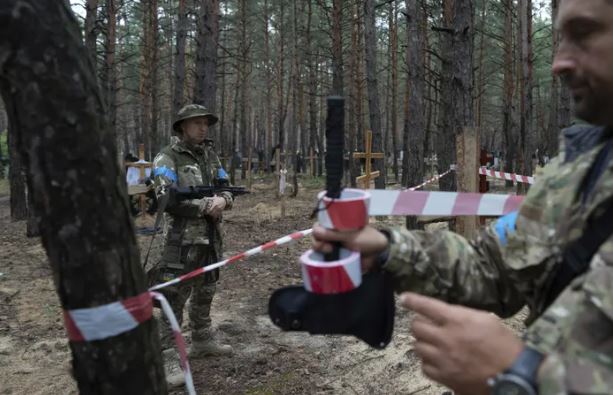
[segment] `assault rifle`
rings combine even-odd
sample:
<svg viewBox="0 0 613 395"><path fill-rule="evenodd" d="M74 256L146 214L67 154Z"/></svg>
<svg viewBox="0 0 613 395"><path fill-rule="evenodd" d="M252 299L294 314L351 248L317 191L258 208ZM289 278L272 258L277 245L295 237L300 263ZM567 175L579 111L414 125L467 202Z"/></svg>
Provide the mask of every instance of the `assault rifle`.
<svg viewBox="0 0 613 395"><path fill-rule="evenodd" d="M223 192L229 192L234 196L242 195L250 193L245 187L219 186L200 186L178 187L175 184L166 189L165 193L168 197L168 203L172 205L184 200L195 199L200 199L206 197L212 197Z"/></svg>

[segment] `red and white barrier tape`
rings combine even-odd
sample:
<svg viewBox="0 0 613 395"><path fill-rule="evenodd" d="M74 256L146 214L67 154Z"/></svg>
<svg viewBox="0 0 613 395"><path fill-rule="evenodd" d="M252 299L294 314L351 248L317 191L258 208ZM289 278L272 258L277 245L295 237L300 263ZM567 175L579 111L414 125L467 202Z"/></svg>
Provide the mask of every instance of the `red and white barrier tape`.
<svg viewBox="0 0 613 395"><path fill-rule="evenodd" d="M516 173L508 173L491 170L484 167L480 167L479 174L496 178L519 182L521 183L534 184L535 180L534 177L515 174Z"/></svg>
<svg viewBox="0 0 613 395"><path fill-rule="evenodd" d="M306 229L288 235L235 255L225 260L195 270L170 281L151 287L148 292L120 301L101 306L64 311L65 325L70 341L95 341L118 335L131 330L152 317L152 297L158 299L172 327L179 352L182 367L190 395L195 393L184 340L180 332L180 328L173 312L165 298L155 291L178 283L212 270L302 238L312 233L312 229ZM435 215L458 216L466 215L501 216L517 209L523 200L522 196L445 192L433 192L378 190L369 190L370 200L368 215ZM349 273L354 286L354 274Z"/></svg>
<svg viewBox="0 0 613 395"><path fill-rule="evenodd" d="M149 289L151 291L155 291L178 283L223 266L260 253L273 248L302 238L312 233L312 229L305 229L307 230L298 231L275 240L271 241L249 250L235 255L227 259L221 261L198 269L169 281L154 286Z"/></svg>
<svg viewBox="0 0 613 395"><path fill-rule="evenodd" d="M169 321L174 334L175 340L180 358L180 365L184 373L187 390L190 395L196 395L194 387L184 339L181 334L179 325L173 312L165 297L161 294L156 292L145 292L139 295L120 301L96 307L70 310L64 311L64 320L69 340L74 342L102 340L131 330L152 317L153 306L152 298L156 298L160 302L163 311Z"/></svg>
<svg viewBox="0 0 613 395"><path fill-rule="evenodd" d="M421 184L418 185L407 189L410 191L414 191L418 189L420 189L427 185L436 181L454 171L456 169L453 167L451 168L445 172L436 176L435 176Z"/></svg>
<svg viewBox="0 0 613 395"><path fill-rule="evenodd" d="M430 216L501 216L518 209L523 200L523 196L490 194L445 192L399 191L387 190L368 190L371 194L371 200L368 214L372 216L381 215L407 215Z"/></svg>
<svg viewBox="0 0 613 395"><path fill-rule="evenodd" d="M100 340L126 332L135 328L140 324L150 319L152 315L153 307L151 297L148 292L120 301L104 305L91 308L84 308L64 311L64 320L69 340L75 342Z"/></svg>
<svg viewBox="0 0 613 395"><path fill-rule="evenodd" d="M196 394L191 373L190 366L187 355L187 350L184 339L181 333L181 330L172 308L163 294L156 292L149 293L160 302L161 307L171 326L177 347L180 359L180 365L185 378L185 382L189 395L194 395Z"/></svg>
<svg viewBox="0 0 613 395"><path fill-rule="evenodd" d="M318 221L324 227L329 229L344 230L356 230L365 227L368 223L368 210L370 199L370 194L368 190L346 188L342 190L340 198L334 200L324 195L327 193L323 191L318 194Z"/></svg>

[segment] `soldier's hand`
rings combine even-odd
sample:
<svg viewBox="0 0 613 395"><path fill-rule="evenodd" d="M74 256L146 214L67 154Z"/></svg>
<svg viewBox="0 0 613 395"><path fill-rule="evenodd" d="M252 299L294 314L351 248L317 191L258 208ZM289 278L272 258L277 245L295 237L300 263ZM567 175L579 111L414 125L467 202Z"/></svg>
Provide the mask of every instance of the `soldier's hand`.
<svg viewBox="0 0 613 395"><path fill-rule="evenodd" d="M223 212L226 206L226 200L222 197L214 196L216 197L208 198L210 202L205 212L206 215L211 217L216 220L221 218Z"/></svg>
<svg viewBox="0 0 613 395"><path fill-rule="evenodd" d="M367 271L373 268L377 256L388 247L388 241L386 236L374 228L369 226L357 231L338 231L327 229L318 224L313 227L313 249L322 253L331 253L334 247L333 243L338 242L342 244L344 248L361 253L361 263L363 271Z"/></svg>
<svg viewBox="0 0 613 395"><path fill-rule="evenodd" d="M400 300L403 306L418 313L412 324L412 333L416 340L415 351L422 360L422 369L425 375L450 388L460 395L471 395L490 394L486 381L510 367L523 348L523 342L493 314L455 305L451 305L435 299L411 293L403 293Z"/></svg>

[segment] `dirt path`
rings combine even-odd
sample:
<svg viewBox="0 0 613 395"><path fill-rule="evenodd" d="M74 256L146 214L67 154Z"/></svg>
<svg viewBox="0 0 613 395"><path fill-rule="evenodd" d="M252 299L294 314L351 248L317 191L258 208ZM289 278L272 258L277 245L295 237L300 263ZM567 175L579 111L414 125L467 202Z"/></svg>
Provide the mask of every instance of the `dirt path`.
<svg viewBox="0 0 613 395"><path fill-rule="evenodd" d="M233 346L236 352L232 358L214 358L191 361L197 390L201 393L254 394L317 393L352 394L356 393L383 394L394 393L428 395L439 395L445 390L423 377L412 347L413 340L409 334L409 313L398 311L393 343L382 351L373 350L358 340L348 337L316 336L282 332L272 325L267 314L267 303L271 291L282 286L301 283L298 257L310 244L310 240L303 240L287 247L281 247L248 260L223 269L213 307L213 320L220 338ZM25 238L25 223L10 223L7 200L0 197L0 350L0 394L76 394L76 387L70 376L70 356L62 323L62 316L52 282L46 256L38 240ZM309 218L318 187L302 190L297 199L287 199L287 215L281 219L279 203L270 186L255 183L252 194L238 199L235 209L227 214L225 221L225 240L226 256L295 231L310 227L313 221ZM149 240L141 237L142 246Z"/></svg>

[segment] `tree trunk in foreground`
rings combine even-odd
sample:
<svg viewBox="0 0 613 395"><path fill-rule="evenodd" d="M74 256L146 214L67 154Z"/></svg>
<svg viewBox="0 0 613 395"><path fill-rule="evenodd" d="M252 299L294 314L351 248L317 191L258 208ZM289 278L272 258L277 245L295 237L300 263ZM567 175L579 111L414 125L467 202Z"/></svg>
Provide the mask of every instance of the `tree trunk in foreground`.
<svg viewBox="0 0 613 395"><path fill-rule="evenodd" d="M103 305L137 295L146 290L145 277L139 261L139 253L130 216L125 184L121 177L112 133L103 115L105 111L87 51L81 43L78 25L66 3L31 0L5 0L0 3L0 72L0 91L5 102L15 112L11 120L21 157L28 161L28 187L32 194L35 211L40 217L41 236L54 274L55 285L63 309L69 310ZM152 319L130 331L108 339L92 342L71 342L74 374L81 394L157 394L166 392L156 325Z"/></svg>

